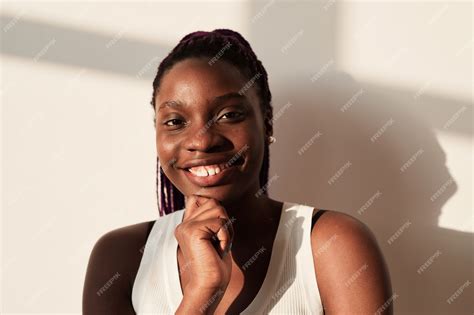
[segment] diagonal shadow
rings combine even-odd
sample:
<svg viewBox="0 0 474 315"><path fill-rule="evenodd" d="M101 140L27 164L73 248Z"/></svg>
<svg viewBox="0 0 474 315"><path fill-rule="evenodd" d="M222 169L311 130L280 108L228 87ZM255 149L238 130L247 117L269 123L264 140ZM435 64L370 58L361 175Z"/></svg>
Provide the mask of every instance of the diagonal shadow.
<svg viewBox="0 0 474 315"><path fill-rule="evenodd" d="M167 46L126 37L116 33L109 36L41 22L34 21L23 18L21 21L2 34L0 54L11 55L37 61L39 60L52 63L87 68L139 78L149 81L153 79L158 64L167 54L171 48ZM3 14L0 18L2 30L6 27L15 17Z"/></svg>

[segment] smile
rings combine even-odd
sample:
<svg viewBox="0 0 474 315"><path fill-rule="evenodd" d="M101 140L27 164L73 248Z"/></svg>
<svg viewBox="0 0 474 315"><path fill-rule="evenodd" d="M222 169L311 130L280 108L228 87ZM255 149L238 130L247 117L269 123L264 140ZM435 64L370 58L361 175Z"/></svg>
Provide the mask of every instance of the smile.
<svg viewBox="0 0 474 315"><path fill-rule="evenodd" d="M229 163L224 163L209 165L198 166L189 168L183 170L190 181L199 186L213 186L222 184L232 177L233 174L238 170L238 166L242 165L244 161L244 158L239 158L233 164Z"/></svg>
<svg viewBox="0 0 474 315"><path fill-rule="evenodd" d="M219 173L223 171L227 167L225 163L220 164L211 165L203 166L199 166L186 169L193 174L199 177L214 176Z"/></svg>

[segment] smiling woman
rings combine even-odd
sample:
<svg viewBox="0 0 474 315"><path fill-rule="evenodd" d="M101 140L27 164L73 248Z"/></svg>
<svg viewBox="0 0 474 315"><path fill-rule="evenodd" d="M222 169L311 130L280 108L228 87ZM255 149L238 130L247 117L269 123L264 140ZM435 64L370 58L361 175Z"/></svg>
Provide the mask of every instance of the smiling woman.
<svg viewBox="0 0 474 315"><path fill-rule="evenodd" d="M152 105L155 111L157 162L157 187L159 219L109 231L98 240L91 254L84 286L83 301L83 314L324 314L391 314L391 288L388 272L375 238L363 223L338 211L319 210L314 207L293 202L274 200L268 196L269 145L274 142L271 98L266 71L246 40L239 33L225 29L218 29L211 32L200 31L186 35L161 63L153 83ZM116 274L121 275L104 290L104 286Z"/></svg>

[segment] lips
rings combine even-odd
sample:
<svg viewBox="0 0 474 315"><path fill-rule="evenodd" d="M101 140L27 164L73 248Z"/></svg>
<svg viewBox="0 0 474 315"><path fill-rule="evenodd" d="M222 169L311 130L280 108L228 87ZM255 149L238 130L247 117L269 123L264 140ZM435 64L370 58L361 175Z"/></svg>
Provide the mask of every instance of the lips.
<svg viewBox="0 0 474 315"><path fill-rule="evenodd" d="M221 160L210 159L204 160L194 160L182 165L184 166L180 168L182 169L190 181L199 186L206 187L220 185L228 181L237 170L238 172L238 167L244 163L244 158L239 157L237 158L229 159L224 162Z"/></svg>
<svg viewBox="0 0 474 315"><path fill-rule="evenodd" d="M183 169L189 170L190 168L203 167L218 166L222 169L221 170L229 166L235 165L239 165L243 164L244 161L242 156L231 156L233 157L221 158L196 159L188 161L182 164L180 168Z"/></svg>

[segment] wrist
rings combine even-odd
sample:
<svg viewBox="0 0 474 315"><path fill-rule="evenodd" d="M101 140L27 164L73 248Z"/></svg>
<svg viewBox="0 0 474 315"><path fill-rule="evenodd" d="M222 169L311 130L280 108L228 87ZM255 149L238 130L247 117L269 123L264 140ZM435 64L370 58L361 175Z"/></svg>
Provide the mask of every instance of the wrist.
<svg viewBox="0 0 474 315"><path fill-rule="evenodd" d="M176 309L176 314L194 314L198 315L207 314L213 314L223 296L225 292L225 288L206 288L194 287L189 285L185 287L183 298L177 310Z"/></svg>

